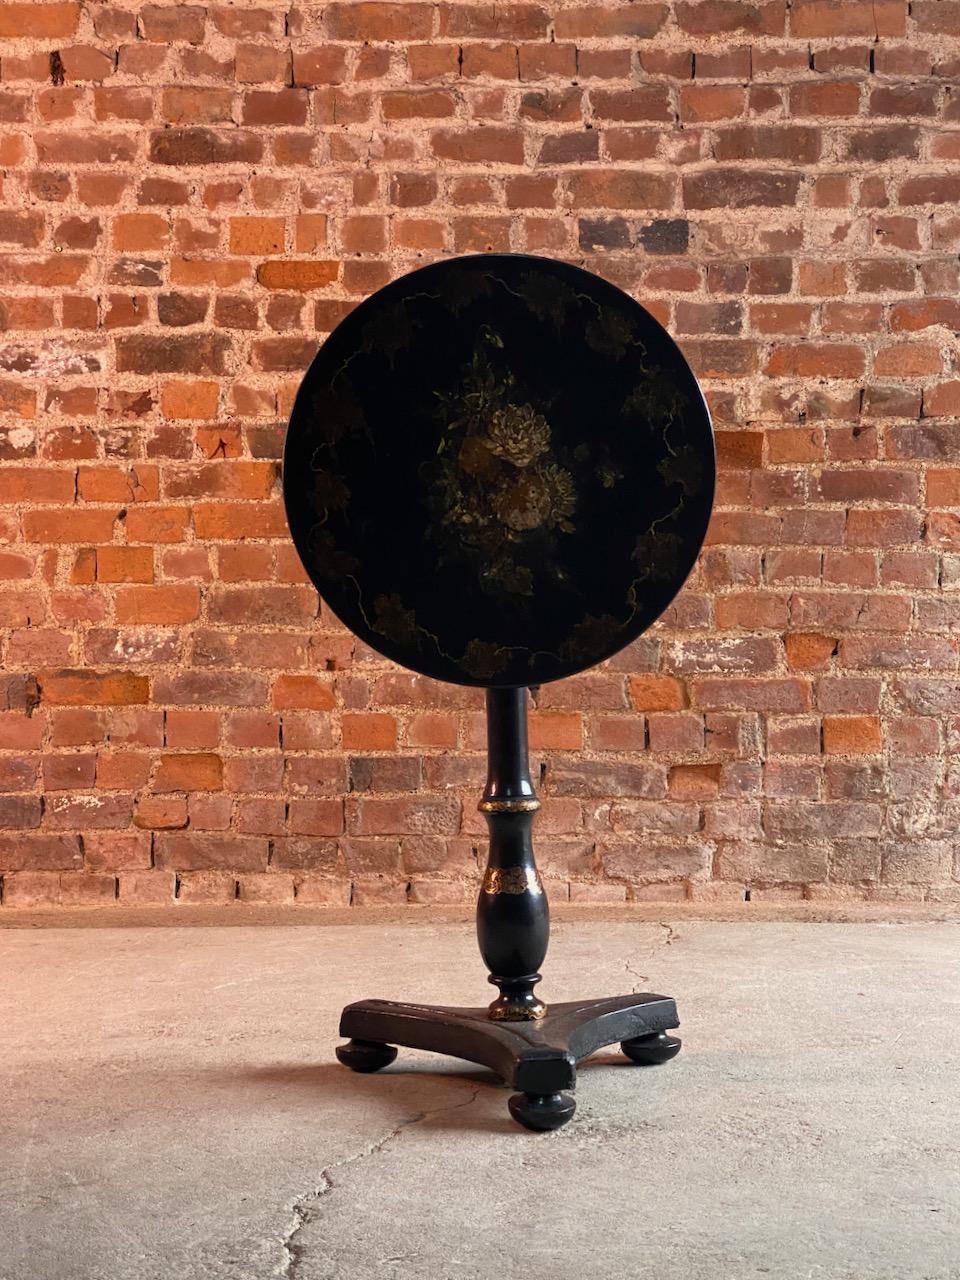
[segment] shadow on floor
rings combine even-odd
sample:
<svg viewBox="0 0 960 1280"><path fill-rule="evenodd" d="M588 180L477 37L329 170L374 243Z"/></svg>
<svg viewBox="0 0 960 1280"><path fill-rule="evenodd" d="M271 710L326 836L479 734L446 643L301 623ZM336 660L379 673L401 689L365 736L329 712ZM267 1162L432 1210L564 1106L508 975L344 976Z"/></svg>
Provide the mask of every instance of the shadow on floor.
<svg viewBox="0 0 960 1280"><path fill-rule="evenodd" d="M441 1072L413 1057L405 1060L402 1056L385 1070L369 1075L353 1072L338 1063L276 1064L213 1073L206 1081L227 1088L240 1087L248 1094L259 1085L271 1095L290 1092L321 1097L328 1106L339 1098L354 1104L361 1100L388 1113L392 1111L398 1124L415 1112L423 1113L417 1124L436 1130L521 1132L507 1114L506 1102L512 1090L490 1071L457 1059L450 1059L448 1068ZM579 1063L578 1072L603 1067L638 1071L637 1067L618 1054L597 1054Z"/></svg>

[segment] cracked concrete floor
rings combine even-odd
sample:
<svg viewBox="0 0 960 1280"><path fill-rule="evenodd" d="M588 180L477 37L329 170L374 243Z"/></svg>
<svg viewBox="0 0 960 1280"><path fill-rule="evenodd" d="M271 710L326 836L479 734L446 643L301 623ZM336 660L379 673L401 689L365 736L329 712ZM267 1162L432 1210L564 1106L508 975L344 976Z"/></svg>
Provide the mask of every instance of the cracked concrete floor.
<svg viewBox="0 0 960 1280"><path fill-rule="evenodd" d="M469 925L0 930L0 1277L5 1280L231 1280L276 1276L362 1280L577 1280L586 1270L661 1280L809 1280L956 1280L960 1275L960 933L956 924L715 923L671 918L672 928L637 922L557 923L542 992L566 999L652 988L678 998L685 1051L660 1069L632 1068L611 1050L582 1067L575 1121L552 1135L530 1135L507 1118L506 1093L476 1068L407 1050L379 1076L352 1076L332 1056L340 1005L367 996L478 1004L490 998Z"/></svg>

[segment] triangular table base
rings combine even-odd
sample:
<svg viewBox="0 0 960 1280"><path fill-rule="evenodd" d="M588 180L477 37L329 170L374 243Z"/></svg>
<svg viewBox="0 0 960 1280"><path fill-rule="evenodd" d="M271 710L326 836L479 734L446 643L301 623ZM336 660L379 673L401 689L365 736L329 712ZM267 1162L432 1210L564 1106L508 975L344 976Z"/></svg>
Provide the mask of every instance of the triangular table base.
<svg viewBox="0 0 960 1280"><path fill-rule="evenodd" d="M374 1072L394 1061L397 1045L445 1054L488 1067L517 1091L509 1101L510 1113L525 1127L536 1130L557 1129L573 1117L576 1101L564 1091L575 1088L577 1063L602 1047L619 1042L625 1054L638 1065L652 1065L670 1060L680 1050L680 1040L664 1033L679 1026L675 1001L657 994L645 993L553 1004L542 1018L520 1021L492 1020L487 1008L445 1008L367 999L344 1008L339 1032L351 1042L336 1049L338 1060L357 1072Z"/></svg>

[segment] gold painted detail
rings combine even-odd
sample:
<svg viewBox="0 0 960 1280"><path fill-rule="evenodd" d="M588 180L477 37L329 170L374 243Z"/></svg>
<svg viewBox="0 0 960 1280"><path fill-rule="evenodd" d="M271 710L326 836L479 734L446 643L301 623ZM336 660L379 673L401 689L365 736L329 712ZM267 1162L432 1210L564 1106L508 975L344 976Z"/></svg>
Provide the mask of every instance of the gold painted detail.
<svg viewBox="0 0 960 1280"><path fill-rule="evenodd" d="M514 1022L527 1021L536 1021L545 1017L548 1011L547 1004L539 1003L533 1006L521 1005L514 1006L508 1005L500 1006L496 1005L489 1010L489 1020Z"/></svg>
<svg viewBox="0 0 960 1280"><path fill-rule="evenodd" d="M534 812L540 808L540 801L534 797L521 797L519 798L512 798L481 800L478 806L479 812L490 813L511 813Z"/></svg>
<svg viewBox="0 0 960 1280"><path fill-rule="evenodd" d="M527 892L536 895L543 894L543 885L538 871L521 866L506 868L488 868L485 874L482 887L484 892L490 895L509 894L517 895Z"/></svg>

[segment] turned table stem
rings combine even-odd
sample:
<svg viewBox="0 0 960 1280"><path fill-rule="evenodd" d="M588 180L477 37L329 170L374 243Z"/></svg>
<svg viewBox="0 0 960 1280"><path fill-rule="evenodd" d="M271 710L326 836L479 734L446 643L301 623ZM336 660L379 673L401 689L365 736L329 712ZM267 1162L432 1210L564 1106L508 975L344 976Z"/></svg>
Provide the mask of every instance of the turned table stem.
<svg viewBox="0 0 960 1280"><path fill-rule="evenodd" d="M490 972L489 981L498 987L501 994L489 1007L490 1019L512 1021L534 1020L544 1016L547 1007L532 993L548 946L549 920L547 900L535 861L532 843L533 817L540 805L529 773L527 730L527 688L487 689L486 696L488 747L488 778L479 807L489 826L489 857L478 900L477 927L480 952Z"/></svg>

